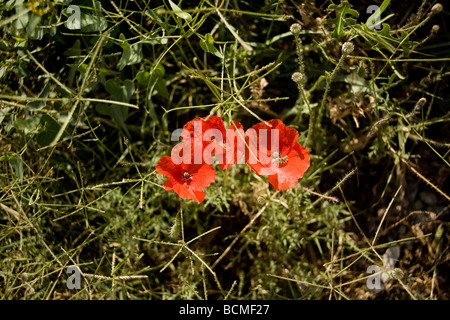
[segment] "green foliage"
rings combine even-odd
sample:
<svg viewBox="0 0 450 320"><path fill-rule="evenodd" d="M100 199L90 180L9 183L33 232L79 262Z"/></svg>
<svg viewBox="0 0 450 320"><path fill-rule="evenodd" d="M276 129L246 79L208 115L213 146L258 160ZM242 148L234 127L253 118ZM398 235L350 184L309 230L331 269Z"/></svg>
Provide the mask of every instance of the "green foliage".
<svg viewBox="0 0 450 320"><path fill-rule="evenodd" d="M97 1L8 1L0 4L0 226L0 298L5 299L392 299L445 299L445 263L448 259L447 238L449 156L448 127L450 116L448 110L449 36L430 28L433 23L446 30L448 13L431 14L428 2L414 5L414 15L403 17L404 5L385 0L369 19L380 17L382 29L370 29L368 21L362 21L366 3L352 5L346 1L322 5L312 2L299 6L281 1L262 2L160 1L101 2ZM170 133L194 117L220 114L227 124L236 119L248 128L260 121L278 118L299 131L299 141L311 150L311 166L295 188L280 192L242 163L223 171L215 164L217 176L202 203L189 202L162 188L165 178L155 172L156 162L175 145ZM380 293L366 288L367 268L371 263L383 267L383 254L394 245L402 250L396 266L408 276L388 283ZM81 291L66 288L67 266L77 264L85 274ZM343 54L343 42L352 42L354 52ZM288 31L294 21L302 26L297 35ZM303 74L296 83L290 77L296 72Z"/></svg>
<svg viewBox="0 0 450 320"><path fill-rule="evenodd" d="M342 1L339 5L331 4L328 8L335 11L336 17L333 19L327 19L323 21L323 24L329 26L330 28L334 28L334 30L331 34L332 38L339 39L344 36L344 29L352 25L356 25L356 18L358 18L359 14L356 10L352 9L352 5L347 1Z"/></svg>

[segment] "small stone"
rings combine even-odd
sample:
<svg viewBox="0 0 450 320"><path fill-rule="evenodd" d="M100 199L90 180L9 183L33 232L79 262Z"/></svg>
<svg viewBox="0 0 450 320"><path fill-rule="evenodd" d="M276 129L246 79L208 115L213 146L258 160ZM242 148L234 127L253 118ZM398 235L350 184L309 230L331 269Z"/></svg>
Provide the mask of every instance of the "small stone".
<svg viewBox="0 0 450 320"><path fill-rule="evenodd" d="M414 210L422 210L424 206L423 202L421 200L417 200L415 201L413 206Z"/></svg>
<svg viewBox="0 0 450 320"><path fill-rule="evenodd" d="M417 183L413 183L415 184L408 184L407 191L407 196L409 201L413 202L416 198L419 188L419 184Z"/></svg>
<svg viewBox="0 0 450 320"><path fill-rule="evenodd" d="M437 200L437 198L433 192L429 191L424 191L419 194L420 198L424 203L428 205L432 205L436 204Z"/></svg>

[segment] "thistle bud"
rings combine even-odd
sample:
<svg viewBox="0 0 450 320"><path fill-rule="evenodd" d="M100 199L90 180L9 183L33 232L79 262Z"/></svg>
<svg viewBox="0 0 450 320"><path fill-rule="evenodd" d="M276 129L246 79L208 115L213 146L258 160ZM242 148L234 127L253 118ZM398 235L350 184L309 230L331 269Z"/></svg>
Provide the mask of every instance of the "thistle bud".
<svg viewBox="0 0 450 320"><path fill-rule="evenodd" d="M294 82L298 84L302 84L305 80L305 75L303 73L299 72L296 72L292 74L291 78Z"/></svg>
<svg viewBox="0 0 450 320"><path fill-rule="evenodd" d="M391 275L394 279L399 280L403 279L404 275L404 274L403 270L399 268L395 268L392 272Z"/></svg>
<svg viewBox="0 0 450 320"><path fill-rule="evenodd" d="M345 42L342 46L342 52L344 56L346 56L350 54L354 51L354 47L353 43L349 42Z"/></svg>
<svg viewBox="0 0 450 320"><path fill-rule="evenodd" d="M290 26L290 30L294 36L295 36L299 35L302 28L300 24L296 23L295 23Z"/></svg>

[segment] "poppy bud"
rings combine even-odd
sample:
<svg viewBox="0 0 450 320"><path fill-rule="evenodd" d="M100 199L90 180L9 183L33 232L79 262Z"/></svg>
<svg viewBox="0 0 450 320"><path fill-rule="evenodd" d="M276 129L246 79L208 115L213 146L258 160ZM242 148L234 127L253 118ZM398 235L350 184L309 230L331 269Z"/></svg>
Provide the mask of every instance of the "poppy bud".
<svg viewBox="0 0 450 320"><path fill-rule="evenodd" d="M300 24L296 23L295 23L290 26L290 30L294 36L295 36L299 35L302 28Z"/></svg>
<svg viewBox="0 0 450 320"><path fill-rule="evenodd" d="M302 73L300 72L296 72L292 74L291 79L298 84L299 84L303 83L305 79L305 75Z"/></svg>
<svg viewBox="0 0 450 320"><path fill-rule="evenodd" d="M342 52L344 56L346 56L350 54L354 51L354 47L353 43L349 42L345 42L342 46Z"/></svg>
<svg viewBox="0 0 450 320"><path fill-rule="evenodd" d="M443 8L442 4L438 3L436 3L431 9L431 13L434 14L436 14L442 11L443 9Z"/></svg>

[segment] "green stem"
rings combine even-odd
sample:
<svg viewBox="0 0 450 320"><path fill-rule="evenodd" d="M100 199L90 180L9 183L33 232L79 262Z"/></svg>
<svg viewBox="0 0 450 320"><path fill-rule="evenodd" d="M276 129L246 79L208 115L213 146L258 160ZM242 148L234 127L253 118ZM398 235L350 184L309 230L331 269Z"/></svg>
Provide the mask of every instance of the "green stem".
<svg viewBox="0 0 450 320"><path fill-rule="evenodd" d="M339 60L332 72L331 74L326 77L326 84L325 89L320 106L319 107L316 119L315 120L314 126L320 126L322 116L323 116L325 105L326 100L332 80L333 78L343 61L345 56L343 55L342 55Z"/></svg>
<svg viewBox="0 0 450 320"><path fill-rule="evenodd" d="M315 113L312 109L311 107L304 88L302 83L297 83L298 85L299 91L304 102L307 106L309 111L310 118L309 119L309 123L307 135L305 143L305 145L311 151L312 144L311 146L315 123L315 118L316 114Z"/></svg>

